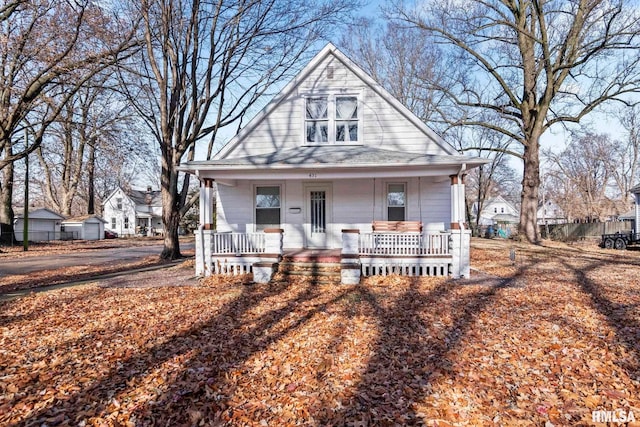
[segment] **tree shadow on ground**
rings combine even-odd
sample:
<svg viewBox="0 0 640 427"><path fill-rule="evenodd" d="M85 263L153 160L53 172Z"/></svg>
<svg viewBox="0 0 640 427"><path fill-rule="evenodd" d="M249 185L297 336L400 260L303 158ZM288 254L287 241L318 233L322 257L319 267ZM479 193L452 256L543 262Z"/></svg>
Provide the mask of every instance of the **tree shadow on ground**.
<svg viewBox="0 0 640 427"><path fill-rule="evenodd" d="M417 411L415 403L422 400L430 394L431 382L438 378L449 376L458 350L463 344L463 338L468 329L472 327L476 316L488 308L499 295L501 290L515 285L515 277L494 281L492 285L481 287L456 301L455 305L449 305L449 297L457 285L454 280L441 283L427 293L421 291L417 285L419 279L413 279L405 292L393 301L385 301L366 288L359 289L364 299L370 303L380 325L380 331L373 356L350 402L344 408L329 412L318 425L414 425L423 423L422 417Z"/></svg>
<svg viewBox="0 0 640 427"><path fill-rule="evenodd" d="M185 366L174 377L166 379L166 384L158 384L158 388L164 391L137 406L135 413L138 425L191 425L193 413L182 410L181 401L200 402L197 408L203 418L214 419L227 409L223 399L208 395L208 385L225 382L235 369L254 354L261 351L293 330L300 327L317 313L323 311L327 305L340 299L349 289L339 293L332 301L321 300L318 286L309 285L295 289L283 282L266 286L242 286L242 292L219 311L188 330L171 337L141 353L134 354L117 362L111 371L73 392L63 401L55 401L32 413L24 423L29 426L47 420L74 424L92 417L103 417L118 410L113 408L114 398L126 399L127 390L141 382L164 364L171 363L181 363ZM258 313L251 312L266 299L286 294L293 291L291 296L285 298L286 303ZM284 327L279 327L280 322L301 306L305 307L301 315ZM45 388L49 384L43 383L39 388ZM219 331L230 331L226 335Z"/></svg>
<svg viewBox="0 0 640 427"><path fill-rule="evenodd" d="M624 269L624 262L593 262L586 266L582 265L578 266L567 261L563 261L565 268L572 273L576 280L578 288L589 297L592 307L606 319L607 325L617 334L615 339L625 350L625 354L621 354L617 359L617 364L626 371L630 378L636 381L640 381L640 324L638 320L639 308L637 303L614 302L612 293L618 288L622 288L624 294L625 283L598 283L590 277L590 273L594 273L599 269L611 270L610 273L616 273L612 268ZM618 295L617 299L622 299L626 295Z"/></svg>

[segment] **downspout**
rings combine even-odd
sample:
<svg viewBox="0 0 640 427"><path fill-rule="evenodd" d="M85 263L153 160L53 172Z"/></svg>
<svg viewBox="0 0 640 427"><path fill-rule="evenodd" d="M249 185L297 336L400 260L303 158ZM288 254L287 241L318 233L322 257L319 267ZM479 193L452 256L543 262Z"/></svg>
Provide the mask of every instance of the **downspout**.
<svg viewBox="0 0 640 427"><path fill-rule="evenodd" d="M463 243L464 241L463 237L465 228L464 225L463 217L460 217L460 212L458 213L458 224L460 228L460 240L459 244L460 249L459 254L459 266L462 266L463 256ZM458 185L460 186L463 181L462 180L463 175L466 170L466 163L463 163L458 174ZM465 198L466 198L463 191L462 204L459 208L459 212L464 208ZM458 187L459 192L461 187Z"/></svg>

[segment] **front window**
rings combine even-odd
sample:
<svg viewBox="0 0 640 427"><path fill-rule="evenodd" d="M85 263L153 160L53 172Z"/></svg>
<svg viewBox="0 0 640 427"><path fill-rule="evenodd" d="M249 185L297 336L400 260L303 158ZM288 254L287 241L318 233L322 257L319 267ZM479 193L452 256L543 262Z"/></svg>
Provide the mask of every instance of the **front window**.
<svg viewBox="0 0 640 427"><path fill-rule="evenodd" d="M256 213L256 230L261 231L267 228L275 228L280 227L280 213L281 207L280 190L280 186L267 186L263 187L256 187L256 197L255 201Z"/></svg>
<svg viewBox="0 0 640 427"><path fill-rule="evenodd" d="M328 101L327 97L306 98L306 143L324 143L328 142Z"/></svg>
<svg viewBox="0 0 640 427"><path fill-rule="evenodd" d="M124 219L124 226L123 224L124 229L128 229L129 227L129 219L130 218L126 217Z"/></svg>
<svg viewBox="0 0 640 427"><path fill-rule="evenodd" d="M121 210L123 206L122 202L122 198L117 198L116 201L117 205L117 209Z"/></svg>
<svg viewBox="0 0 640 427"><path fill-rule="evenodd" d="M113 217L111 219L111 227L112 229L116 229L116 219L117 218Z"/></svg>
<svg viewBox="0 0 640 427"><path fill-rule="evenodd" d="M388 220L391 221L404 221L406 217L406 188L404 183L389 183L387 190L387 198Z"/></svg>

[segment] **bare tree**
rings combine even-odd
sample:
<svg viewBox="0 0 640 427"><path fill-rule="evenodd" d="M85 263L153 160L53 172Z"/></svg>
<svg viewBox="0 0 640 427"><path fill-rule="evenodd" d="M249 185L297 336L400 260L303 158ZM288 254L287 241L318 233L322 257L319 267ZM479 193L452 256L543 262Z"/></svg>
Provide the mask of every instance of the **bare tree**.
<svg viewBox="0 0 640 427"><path fill-rule="evenodd" d="M451 128L448 133L449 139L454 142L459 151L487 159L487 163L469 171L465 179L466 205L467 220L474 235L478 235L480 228L480 213L483 209L486 201L499 195L512 202L516 193L519 192L518 175L514 169L508 164L509 156L503 151L496 151L495 148L506 148L509 143L508 138L497 132L484 128ZM465 148L473 144L471 149ZM473 211L475 207L475 215Z"/></svg>
<svg viewBox="0 0 640 427"><path fill-rule="evenodd" d="M627 210L628 206L626 202L627 196L616 188L614 176L622 153L619 149L619 143L610 139L609 135L588 133L577 137L561 152L557 154L549 151L544 152L550 163L548 174L547 191L554 193L554 199L563 210L567 214L572 218L586 221L605 220L609 217Z"/></svg>
<svg viewBox="0 0 640 427"><path fill-rule="evenodd" d="M632 187L637 184L640 177L640 109L638 106L622 108L617 114L620 118L623 131L619 141L615 144L616 164L612 172L614 180L619 191L628 202L632 202L633 198L629 192Z"/></svg>
<svg viewBox="0 0 640 427"><path fill-rule="evenodd" d="M149 127L161 151L161 186L165 235L162 259L180 258L178 227L180 219L191 204L187 201L189 176L181 178L177 169L181 161L194 158L196 143L207 144L207 159L216 153L218 130L230 125L240 126L243 119L274 85L290 77L299 59L322 35L344 23L345 13L357 3L344 0L292 0L203 1L199 0L137 0L130 5L143 19L144 52L140 65L125 77L124 89Z"/></svg>
<svg viewBox="0 0 640 427"><path fill-rule="evenodd" d="M5 2L0 10L0 97L0 169L3 173L0 185L0 231L12 231L13 213L12 209L14 162L21 159L38 148L49 125L54 121L68 99L94 74L116 62L125 50L131 47L130 28L122 28L122 21L113 19L101 8L88 0L68 0L58 1L33 0ZM32 138L29 145L21 144L23 132L26 127ZM46 99L56 97L61 99L53 109Z"/></svg>
<svg viewBox="0 0 640 427"><path fill-rule="evenodd" d="M401 2L395 2L388 12L390 16L424 31L432 37L443 54L453 59L456 66L450 69L450 80L445 84L435 83L458 110L458 115L448 111L450 124L457 126L482 126L509 136L515 145L510 152L523 160L520 231L530 242L538 242L537 213L540 178L540 137L554 125L576 123L599 106L613 100L629 102L629 95L638 92L640 23L637 5L629 0L476 0L461 2L430 0L410 9Z"/></svg>
<svg viewBox="0 0 640 427"><path fill-rule="evenodd" d="M97 163L102 162L101 156L113 156L118 150L125 154L118 164L112 165L106 173L114 175L126 165L131 166L131 155L126 155L135 148L137 154L146 154L151 158L146 144L140 142L134 134L138 131L129 106L114 88L108 74L104 73L93 78L68 101L57 118L48 129L43 142L36 152L40 163L39 183L47 200L47 205L66 216L81 213L95 213L95 187Z"/></svg>
<svg viewBox="0 0 640 427"><path fill-rule="evenodd" d="M443 93L433 90L433 84L425 84L425 80L431 82L442 81L447 70L440 64L441 56L437 46L429 49L423 47L430 45L431 38L422 31L390 22L384 24L365 18L360 18L356 24L349 27L342 39L341 46L360 66L397 99L428 125L436 126L440 123L439 106L442 101Z"/></svg>

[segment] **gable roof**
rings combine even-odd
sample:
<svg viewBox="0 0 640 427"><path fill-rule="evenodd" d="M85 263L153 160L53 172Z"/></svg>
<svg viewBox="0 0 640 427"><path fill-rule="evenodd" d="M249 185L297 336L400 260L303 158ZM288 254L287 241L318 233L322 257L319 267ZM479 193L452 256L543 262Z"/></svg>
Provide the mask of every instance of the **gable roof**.
<svg viewBox="0 0 640 427"><path fill-rule="evenodd" d="M444 152L450 155L458 154L454 147L445 141L399 101L393 96L360 67L340 51L333 44L328 43L303 69L298 75L283 88L277 96L243 128L215 155L213 159L223 159L227 157L265 118L293 93L296 89L330 54L339 61L404 117L421 131L434 143L440 147Z"/></svg>
<svg viewBox="0 0 640 427"><path fill-rule="evenodd" d="M124 196L129 198L135 205L162 206L162 201L161 190L154 191L136 190L132 189L126 190L119 186L117 186L108 197L106 197L102 203L104 205L116 194L121 191Z"/></svg>
<svg viewBox="0 0 640 427"><path fill-rule="evenodd" d="M100 222L106 223L108 222L96 215L90 214L86 215L84 215L68 218L62 221L63 224L80 223L87 222L92 220L96 220Z"/></svg>
<svg viewBox="0 0 640 427"><path fill-rule="evenodd" d="M44 219L59 220L63 220L65 217L58 213L50 209L46 208L37 208L35 209L29 209L28 211L30 219ZM22 213L15 214L15 220L24 218L24 208L22 208Z"/></svg>
<svg viewBox="0 0 640 427"><path fill-rule="evenodd" d="M151 191L135 190L131 190L126 193L136 205L162 206L161 191Z"/></svg>

